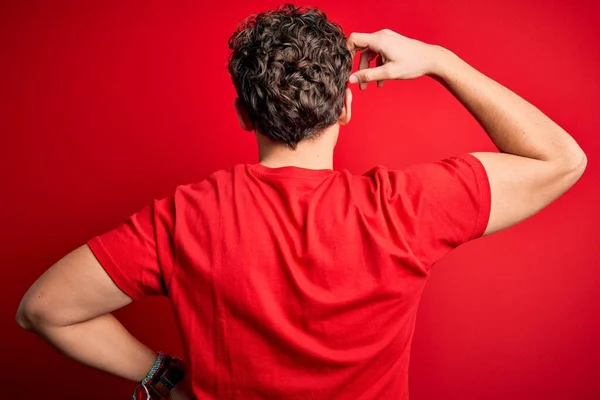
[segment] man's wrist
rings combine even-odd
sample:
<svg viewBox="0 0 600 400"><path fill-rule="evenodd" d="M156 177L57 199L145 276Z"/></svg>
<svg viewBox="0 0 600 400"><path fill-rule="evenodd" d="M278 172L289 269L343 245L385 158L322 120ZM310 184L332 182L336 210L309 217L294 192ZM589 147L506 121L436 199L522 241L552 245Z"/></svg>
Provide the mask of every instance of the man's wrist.
<svg viewBox="0 0 600 400"><path fill-rule="evenodd" d="M435 45L431 45L430 66L428 75L438 80L445 81L450 78L452 71L456 68L457 62L461 60L451 51L441 46Z"/></svg>
<svg viewBox="0 0 600 400"><path fill-rule="evenodd" d="M144 378L140 381L138 386L134 392L133 400L144 400L165 399L169 398L175 387L185 378L186 370L185 364L181 360L159 352L157 357L153 365L149 370Z"/></svg>

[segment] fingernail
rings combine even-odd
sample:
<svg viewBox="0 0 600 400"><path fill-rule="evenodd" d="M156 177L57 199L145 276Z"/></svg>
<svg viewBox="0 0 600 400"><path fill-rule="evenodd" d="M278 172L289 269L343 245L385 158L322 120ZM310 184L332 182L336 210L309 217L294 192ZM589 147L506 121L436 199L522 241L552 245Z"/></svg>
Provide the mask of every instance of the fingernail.
<svg viewBox="0 0 600 400"><path fill-rule="evenodd" d="M351 77L350 75L349 82L352 83L356 83L358 82L358 78L356 76L352 75Z"/></svg>

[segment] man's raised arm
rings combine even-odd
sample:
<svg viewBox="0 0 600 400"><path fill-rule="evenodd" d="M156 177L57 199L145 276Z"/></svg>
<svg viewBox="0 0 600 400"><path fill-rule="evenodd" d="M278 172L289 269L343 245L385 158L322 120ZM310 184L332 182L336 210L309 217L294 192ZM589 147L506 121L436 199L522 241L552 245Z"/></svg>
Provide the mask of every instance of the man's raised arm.
<svg viewBox="0 0 600 400"><path fill-rule="evenodd" d="M351 83L361 82L361 90L366 87L366 82L394 79L411 79L428 74L441 82L475 117L498 148L501 153L472 153L484 165L490 184L492 202L489 221L485 234L492 233L513 225L529 217L548 205L575 184L585 170L587 161L584 152L570 135L533 105L500 84L482 74L448 50L399 35L392 31L384 30L373 34L355 33L349 36L348 44L351 51L362 50L360 69L349 78ZM369 61L377 59L377 67L369 69Z"/></svg>

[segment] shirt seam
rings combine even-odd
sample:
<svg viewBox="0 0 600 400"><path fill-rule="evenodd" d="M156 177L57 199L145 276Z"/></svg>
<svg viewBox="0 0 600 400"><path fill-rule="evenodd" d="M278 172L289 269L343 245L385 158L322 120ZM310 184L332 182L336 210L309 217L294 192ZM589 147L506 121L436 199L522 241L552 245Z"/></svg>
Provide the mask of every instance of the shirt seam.
<svg viewBox="0 0 600 400"><path fill-rule="evenodd" d="M418 240L415 238L409 241L407 240L411 249L411 253L420 265L418 266L428 275L433 264L429 264L416 255L415 253L418 252L421 254L426 254L418 243ZM374 168L384 170L389 180L389 169L385 166L379 165ZM387 199L391 202L396 202L401 195L394 196L394 200L385 193ZM412 166L409 166L403 169L412 175L414 171ZM403 235L406 240L408 235Z"/></svg>
<svg viewBox="0 0 600 400"><path fill-rule="evenodd" d="M176 250L175 231L176 216L175 201L175 196L173 196L172 200L173 215L171 216L173 219L173 230L169 229L169 233L173 243L173 247L172 250L173 252L171 265L169 265L170 270L168 278L164 276L166 293L167 297L170 297L171 291L171 285L175 271ZM153 202L152 216L154 239L154 246L156 255L157 265L163 266L159 255L159 251L156 218L156 205L157 201L156 198ZM164 272L164 266L163 269Z"/></svg>

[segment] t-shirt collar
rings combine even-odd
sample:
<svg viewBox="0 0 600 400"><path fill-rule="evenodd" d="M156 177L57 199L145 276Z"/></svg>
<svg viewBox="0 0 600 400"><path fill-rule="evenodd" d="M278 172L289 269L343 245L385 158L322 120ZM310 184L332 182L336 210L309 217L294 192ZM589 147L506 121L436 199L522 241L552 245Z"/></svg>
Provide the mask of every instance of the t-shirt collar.
<svg viewBox="0 0 600 400"><path fill-rule="evenodd" d="M259 163L255 164L247 164L247 167L254 172L260 175L269 176L289 177L308 178L322 178L336 173L333 169L311 169L293 166L273 167L268 167Z"/></svg>

